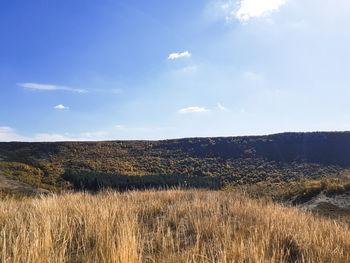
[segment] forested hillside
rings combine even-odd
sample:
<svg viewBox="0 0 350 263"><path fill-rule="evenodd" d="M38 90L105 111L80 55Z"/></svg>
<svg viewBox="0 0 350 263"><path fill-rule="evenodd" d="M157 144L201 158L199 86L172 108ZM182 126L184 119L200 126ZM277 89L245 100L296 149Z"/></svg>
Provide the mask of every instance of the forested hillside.
<svg viewBox="0 0 350 263"><path fill-rule="evenodd" d="M20 142L0 143L0 171L8 176L27 183L49 189L64 189L70 187L92 189L111 186L120 189L179 185L200 186L210 188L220 188L225 184L251 184L261 182L269 182L274 183L296 181L304 178L309 179L316 179L335 176L345 169L350 167L350 132L319 132L317 133L288 133L264 136L204 138L193 138L158 141L130 141L31 143Z"/></svg>

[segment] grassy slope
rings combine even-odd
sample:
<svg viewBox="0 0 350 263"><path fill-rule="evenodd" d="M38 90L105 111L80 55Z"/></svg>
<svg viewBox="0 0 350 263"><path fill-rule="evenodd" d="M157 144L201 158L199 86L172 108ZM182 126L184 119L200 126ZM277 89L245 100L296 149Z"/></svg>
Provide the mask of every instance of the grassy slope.
<svg viewBox="0 0 350 263"><path fill-rule="evenodd" d="M158 192L129 192L121 194L111 192L92 195L84 193L70 194L18 201L10 200L0 201L0 258L1 262L33 262L37 263L52 262L336 262L350 262L350 229L345 225L321 218L294 208L288 208L275 204L252 200L243 195L230 192L169 190Z"/></svg>

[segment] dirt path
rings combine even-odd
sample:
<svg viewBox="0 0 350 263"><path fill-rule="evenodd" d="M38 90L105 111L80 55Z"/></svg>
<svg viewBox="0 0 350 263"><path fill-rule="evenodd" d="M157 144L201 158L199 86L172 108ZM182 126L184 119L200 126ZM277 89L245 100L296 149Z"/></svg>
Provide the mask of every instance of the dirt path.
<svg viewBox="0 0 350 263"><path fill-rule="evenodd" d="M44 189L38 188L37 188L31 185L18 181L11 179L5 176L0 172L0 191L4 190L7 191L9 190L21 193L30 194L47 194L50 192Z"/></svg>
<svg viewBox="0 0 350 263"><path fill-rule="evenodd" d="M350 192L339 195L331 196L331 197L321 194L300 206L301 209L306 210L312 211L324 216L331 218L337 219L341 219L346 222L350 224Z"/></svg>

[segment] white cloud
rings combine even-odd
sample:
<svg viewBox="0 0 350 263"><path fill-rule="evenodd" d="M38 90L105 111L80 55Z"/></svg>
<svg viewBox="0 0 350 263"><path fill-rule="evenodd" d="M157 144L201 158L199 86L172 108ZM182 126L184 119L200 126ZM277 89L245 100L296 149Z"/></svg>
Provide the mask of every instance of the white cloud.
<svg viewBox="0 0 350 263"><path fill-rule="evenodd" d="M21 87L37 90L43 90L47 91L60 90L68 91L81 93L85 93L88 91L84 89L75 89L68 87L64 86L60 86L48 84L29 83L18 83L17 85Z"/></svg>
<svg viewBox="0 0 350 263"><path fill-rule="evenodd" d="M179 110L178 113L182 114L193 113L201 113L211 111L207 109L204 109L206 108L195 106L190 107L184 108Z"/></svg>
<svg viewBox="0 0 350 263"><path fill-rule="evenodd" d="M190 57L191 55L192 54L188 51L184 51L186 52L178 53L173 53L169 54L168 59L171 60L172 60L184 57Z"/></svg>
<svg viewBox="0 0 350 263"><path fill-rule="evenodd" d="M54 107L54 109L65 110L69 109L69 107L67 107L61 104L57 105Z"/></svg>
<svg viewBox="0 0 350 263"><path fill-rule="evenodd" d="M281 6L283 6L286 2L286 0L241 0L237 1L229 0L230 1L221 2L220 6L226 18L226 21L229 21L233 19L237 19L243 23L246 22L252 18L266 17L270 15L271 13L279 11Z"/></svg>
<svg viewBox="0 0 350 263"><path fill-rule="evenodd" d="M285 4L285 0L241 0L240 2L240 6L237 12L236 13L236 18L240 20L241 21L246 21L254 17L259 17L266 16L272 13L273 12L278 12L280 7Z"/></svg>
<svg viewBox="0 0 350 263"><path fill-rule="evenodd" d="M227 108L220 103L219 102L217 106L219 110L224 111L228 111L228 108Z"/></svg>

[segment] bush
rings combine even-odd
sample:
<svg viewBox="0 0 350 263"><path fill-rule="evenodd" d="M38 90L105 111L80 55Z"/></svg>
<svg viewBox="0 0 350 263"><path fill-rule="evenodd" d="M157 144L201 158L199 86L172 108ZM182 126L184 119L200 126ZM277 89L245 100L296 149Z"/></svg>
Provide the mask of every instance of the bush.
<svg viewBox="0 0 350 263"><path fill-rule="evenodd" d="M336 183L330 183L329 185L328 183L326 190L325 189L325 194L330 195L341 194L345 192L345 188L344 185Z"/></svg>
<svg viewBox="0 0 350 263"><path fill-rule="evenodd" d="M350 191L350 183L348 183L344 185L345 192L346 191Z"/></svg>

